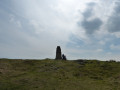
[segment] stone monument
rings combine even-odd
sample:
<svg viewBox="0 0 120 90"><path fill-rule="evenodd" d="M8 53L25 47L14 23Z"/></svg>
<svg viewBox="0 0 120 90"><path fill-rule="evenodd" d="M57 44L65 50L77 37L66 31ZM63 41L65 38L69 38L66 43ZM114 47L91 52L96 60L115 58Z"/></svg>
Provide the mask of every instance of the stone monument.
<svg viewBox="0 0 120 90"><path fill-rule="evenodd" d="M61 60L62 59L61 50L60 46L57 46L56 51L56 58L54 59L59 60L57 59Z"/></svg>

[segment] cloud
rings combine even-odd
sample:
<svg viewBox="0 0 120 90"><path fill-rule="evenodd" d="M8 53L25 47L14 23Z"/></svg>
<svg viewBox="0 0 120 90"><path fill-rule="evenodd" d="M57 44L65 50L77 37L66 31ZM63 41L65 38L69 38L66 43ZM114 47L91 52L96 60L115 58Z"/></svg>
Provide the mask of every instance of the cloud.
<svg viewBox="0 0 120 90"><path fill-rule="evenodd" d="M82 21L82 25L84 29L85 29L87 34L93 34L96 30L100 30L99 29L102 24L102 22L99 18L95 18L95 19L89 21L85 20Z"/></svg>
<svg viewBox="0 0 120 90"><path fill-rule="evenodd" d="M103 49L98 49L95 51L99 52L103 52Z"/></svg>
<svg viewBox="0 0 120 90"><path fill-rule="evenodd" d="M84 17L84 18L88 18L92 16L93 15L94 5L95 7L96 3L91 2L93 3L89 3L86 5L88 5L86 10L82 13Z"/></svg>
<svg viewBox="0 0 120 90"><path fill-rule="evenodd" d="M10 22L13 23L20 28L22 28L22 25L20 21L15 19L15 16L14 15L10 15Z"/></svg>
<svg viewBox="0 0 120 90"><path fill-rule="evenodd" d="M98 42L99 44L104 45L105 45L106 42L103 40L102 40Z"/></svg>
<svg viewBox="0 0 120 90"><path fill-rule="evenodd" d="M112 44L111 46L110 44L110 48L113 50L120 50L120 45L116 45Z"/></svg>
<svg viewBox="0 0 120 90"><path fill-rule="evenodd" d="M112 10L114 10L112 14L109 18L107 22L107 28L110 33L119 32L120 32L120 2L116 3L115 4L115 8Z"/></svg>
<svg viewBox="0 0 120 90"><path fill-rule="evenodd" d="M95 11L94 10L96 3L87 3L89 4L85 4L87 5L87 9L82 13L84 19L81 21L81 19L78 23L79 27L83 27L85 30L87 34L93 34L96 30L100 30L99 29L102 24L103 23L101 19L94 16ZM94 17L94 18L93 19L93 17Z"/></svg>

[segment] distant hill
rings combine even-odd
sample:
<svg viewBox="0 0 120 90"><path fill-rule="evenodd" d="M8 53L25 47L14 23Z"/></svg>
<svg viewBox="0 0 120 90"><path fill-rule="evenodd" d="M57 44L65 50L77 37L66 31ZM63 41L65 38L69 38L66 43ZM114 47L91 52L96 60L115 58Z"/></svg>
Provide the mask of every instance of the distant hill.
<svg viewBox="0 0 120 90"><path fill-rule="evenodd" d="M120 90L120 62L110 61L106 61L88 60L82 60L70 61L50 60L19 60L0 59L0 90Z"/></svg>

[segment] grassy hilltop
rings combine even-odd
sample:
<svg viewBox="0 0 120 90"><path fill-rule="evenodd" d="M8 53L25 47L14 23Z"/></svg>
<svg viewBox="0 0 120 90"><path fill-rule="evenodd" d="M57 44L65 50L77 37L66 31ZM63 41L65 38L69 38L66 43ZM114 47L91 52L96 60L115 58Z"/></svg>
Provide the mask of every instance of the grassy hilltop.
<svg viewBox="0 0 120 90"><path fill-rule="evenodd" d="M67 61L43 60L14 60L4 59L0 59L0 90L120 90L120 62L109 61L85 60L87 61Z"/></svg>

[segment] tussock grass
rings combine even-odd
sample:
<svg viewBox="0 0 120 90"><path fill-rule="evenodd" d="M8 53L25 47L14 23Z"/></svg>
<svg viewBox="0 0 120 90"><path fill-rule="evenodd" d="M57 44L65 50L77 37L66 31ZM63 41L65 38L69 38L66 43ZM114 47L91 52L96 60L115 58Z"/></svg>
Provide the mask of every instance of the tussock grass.
<svg viewBox="0 0 120 90"><path fill-rule="evenodd" d="M120 90L120 62L110 61L105 61L89 60L85 60L69 61L51 60L47 59L43 60L14 60L4 59L0 59L0 90Z"/></svg>

